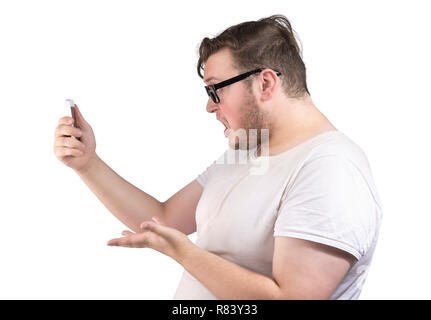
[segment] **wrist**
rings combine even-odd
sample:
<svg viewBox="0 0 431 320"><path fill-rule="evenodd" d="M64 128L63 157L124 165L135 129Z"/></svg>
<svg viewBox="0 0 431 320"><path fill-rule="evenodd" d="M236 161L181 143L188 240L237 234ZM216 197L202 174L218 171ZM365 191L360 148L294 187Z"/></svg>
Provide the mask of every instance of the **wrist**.
<svg viewBox="0 0 431 320"><path fill-rule="evenodd" d="M79 175L84 175L91 171L97 164L97 163L101 161L101 160L95 152L94 154L88 161L84 166L78 169L74 169L75 172Z"/></svg>
<svg viewBox="0 0 431 320"><path fill-rule="evenodd" d="M184 267L189 264L190 261L193 261L196 256L199 252L202 249L190 241L191 242L186 243L180 251L175 260Z"/></svg>

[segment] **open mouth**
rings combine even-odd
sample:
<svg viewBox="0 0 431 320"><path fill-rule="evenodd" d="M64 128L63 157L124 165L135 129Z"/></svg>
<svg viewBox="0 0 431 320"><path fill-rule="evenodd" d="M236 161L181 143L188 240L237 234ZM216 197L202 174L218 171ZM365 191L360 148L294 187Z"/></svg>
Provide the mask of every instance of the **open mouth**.
<svg viewBox="0 0 431 320"><path fill-rule="evenodd" d="M225 127L224 133L225 137L228 137L231 131L231 129L224 123L226 122L224 122L220 119L218 119Z"/></svg>
<svg viewBox="0 0 431 320"><path fill-rule="evenodd" d="M226 127L224 131L224 133L225 137L229 137L229 136L231 129Z"/></svg>

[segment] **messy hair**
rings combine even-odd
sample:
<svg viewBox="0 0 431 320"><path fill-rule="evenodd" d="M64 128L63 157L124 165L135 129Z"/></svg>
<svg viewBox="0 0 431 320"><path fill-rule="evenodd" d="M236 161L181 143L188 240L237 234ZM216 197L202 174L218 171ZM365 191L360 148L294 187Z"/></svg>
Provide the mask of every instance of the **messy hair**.
<svg viewBox="0 0 431 320"><path fill-rule="evenodd" d="M309 93L306 82L306 69L302 57L302 53L295 36L296 32L292 28L290 23L286 17L282 15L272 15L272 16L255 21L244 22L230 27L225 30L213 38L205 37L201 42L199 48L199 57L197 65L197 73L203 80L203 76L201 72L204 68L204 64L211 55L223 48L229 48L232 54L234 61L234 67L240 72L244 72L263 67L279 71L281 74L280 78L283 89L287 96L293 98L300 98ZM251 87L251 80L246 79L246 83Z"/></svg>

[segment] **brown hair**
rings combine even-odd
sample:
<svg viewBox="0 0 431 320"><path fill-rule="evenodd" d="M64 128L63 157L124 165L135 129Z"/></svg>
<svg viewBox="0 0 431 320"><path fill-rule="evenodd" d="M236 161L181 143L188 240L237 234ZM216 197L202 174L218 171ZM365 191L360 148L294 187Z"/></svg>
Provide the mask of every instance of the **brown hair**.
<svg viewBox="0 0 431 320"><path fill-rule="evenodd" d="M226 47L230 49L234 59L235 68L241 72L245 72L262 67L274 69L281 72L280 79L285 92L290 98L300 98L309 93L306 83L306 69L302 59L302 54L295 37L295 32L292 28L290 23L286 17L282 15L272 15L272 16L255 21L244 22L230 27L212 39L205 37L201 42L199 48L199 59L197 65L197 71L199 76L203 78L202 72L204 64L210 56L219 50ZM246 79L247 84L251 89L251 79Z"/></svg>

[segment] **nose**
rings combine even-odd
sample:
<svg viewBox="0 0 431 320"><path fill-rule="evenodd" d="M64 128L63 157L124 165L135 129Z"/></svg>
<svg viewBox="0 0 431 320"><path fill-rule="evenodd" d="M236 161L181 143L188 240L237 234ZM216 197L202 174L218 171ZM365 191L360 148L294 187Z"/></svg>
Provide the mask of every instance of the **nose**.
<svg viewBox="0 0 431 320"><path fill-rule="evenodd" d="M219 108L218 104L215 104L210 97L209 99L208 97L208 101L207 104L206 109L208 113L212 113L216 111L217 111L218 107Z"/></svg>

